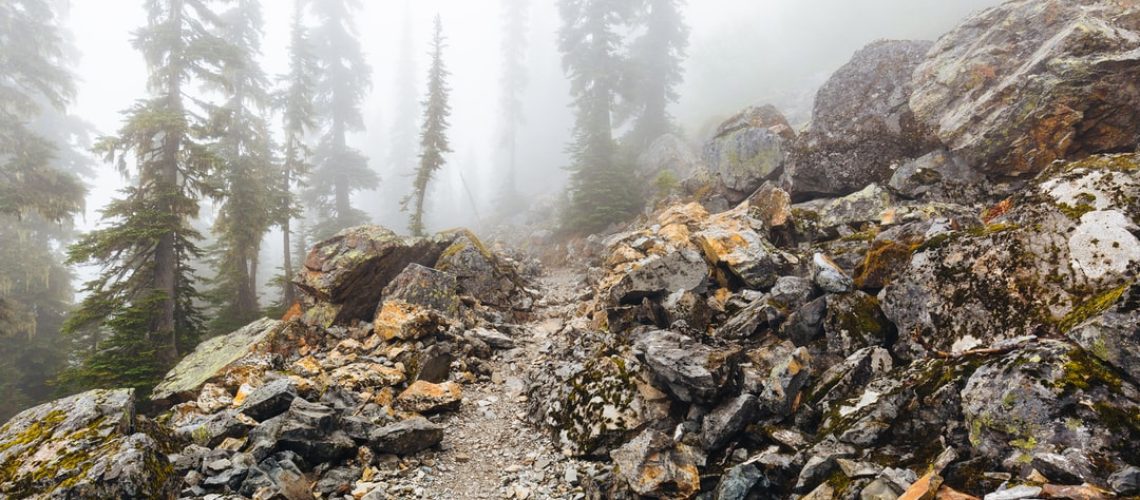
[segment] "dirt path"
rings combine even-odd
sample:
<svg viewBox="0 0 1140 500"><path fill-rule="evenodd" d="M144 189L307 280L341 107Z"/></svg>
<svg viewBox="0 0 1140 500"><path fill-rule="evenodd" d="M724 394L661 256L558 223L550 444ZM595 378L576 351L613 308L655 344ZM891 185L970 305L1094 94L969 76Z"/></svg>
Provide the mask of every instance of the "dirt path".
<svg viewBox="0 0 1140 500"><path fill-rule="evenodd" d="M516 349L497 352L489 362L494 374L492 380L466 385L461 410L440 420L447 427L441 450L418 456L414 463L405 464L400 479L390 482L389 495L395 498L465 499L515 499L582 498L577 486L580 475L593 473L591 464L569 459L553 447L548 436L525 422L526 400L525 381L530 370L542 370L547 364L542 353L550 338L563 327L563 321L573 309L580 277L568 271L556 271L542 278L537 284L542 295L535 320L523 326L528 335L515 335Z"/></svg>

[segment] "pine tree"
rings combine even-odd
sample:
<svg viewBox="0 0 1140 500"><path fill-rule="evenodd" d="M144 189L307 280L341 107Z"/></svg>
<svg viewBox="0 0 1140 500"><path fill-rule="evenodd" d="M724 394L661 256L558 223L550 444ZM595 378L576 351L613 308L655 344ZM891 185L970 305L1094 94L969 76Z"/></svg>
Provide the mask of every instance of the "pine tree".
<svg viewBox="0 0 1140 500"><path fill-rule="evenodd" d="M195 345L203 323L198 304L200 298L189 261L202 254L194 242L201 237L188 222L197 215L201 196L215 193L208 179L221 163L204 135L210 128L187 95L193 83L224 83L223 65L236 51L213 31L218 29L219 17L203 3L195 0L154 0L147 2L148 24L134 34L133 44L148 61L150 97L132 106L117 137L100 138L95 148L125 176L137 178L135 184L121 191L124 197L114 200L101 212L107 227L88 233L69 250L71 263L96 263L103 268L99 276L83 286L87 296L65 326L72 333L97 328L101 340L97 350L68 379L77 386L145 386L156 381L181 353Z"/></svg>
<svg viewBox="0 0 1140 500"><path fill-rule="evenodd" d="M643 28L643 34L633 42L631 49L629 83L631 87L630 112L635 120L627 141L635 153L643 150L659 137L677 129L667 108L679 98L677 88L683 81L683 64L688 46L689 31L681 11L685 4L685 0L640 0L637 14L638 22Z"/></svg>
<svg viewBox="0 0 1140 500"><path fill-rule="evenodd" d="M351 196L354 191L373 189L379 185L379 177L368 166L368 160L363 154L347 145L347 133L363 130L363 120L360 108L370 84L370 69L365 61L354 25L355 14L360 8L359 0L321 0L312 3L311 8L318 24L312 35L318 67L316 102L321 113L320 120L324 130L315 152L314 168L309 178L306 200L319 217L313 228L316 239L323 239L343 229L367 222L367 215L351 205Z"/></svg>
<svg viewBox="0 0 1140 500"><path fill-rule="evenodd" d="M520 199L517 186L518 173L517 169L518 131L525 121L523 110L522 95L528 80L526 64L527 27L529 12L529 0L504 0L503 7L504 36L502 42L503 74L501 79L502 137L502 144L506 157L506 167L500 199L499 208L502 213L512 213L517 210Z"/></svg>
<svg viewBox="0 0 1140 500"><path fill-rule="evenodd" d="M231 9L221 15L220 39L234 49L233 56L222 65L223 86L218 87L226 99L221 107L212 107L214 131L220 138L213 150L222 164L216 183L221 189L222 203L218 210L214 231L218 241L212 252L218 273L208 297L218 310L214 312L211 327L212 333L227 333L260 317L261 311L258 301L257 268L261 242L271 226L279 219L279 184L273 168L272 142L264 114L269 105L268 82L257 61L261 48L263 21L259 0L234 0Z"/></svg>
<svg viewBox="0 0 1140 500"><path fill-rule="evenodd" d="M291 222L300 212L299 202L294 193L295 186L308 175L311 167L309 160L311 152L306 143L306 136L317 127L316 113L313 103L315 94L316 62L308 32L304 24L304 6L307 0L294 0L294 14L289 51L290 65L288 74L280 78L285 87L276 95L276 106L283 114L284 142L282 168L280 174L279 224L283 234L283 275L280 281L283 292L282 307L288 307L296 301L296 291L293 285L292 233Z"/></svg>
<svg viewBox="0 0 1140 500"><path fill-rule="evenodd" d="M417 165L417 137L419 132L417 123L420 118L420 93L418 89L420 77L416 62L415 31L410 0L404 0L401 39L398 50L398 58L393 76L394 104L391 124L388 134L390 146L388 150L386 174L393 182L385 182L381 189L383 224L396 225L402 223L394 217L401 217L401 203L410 191L410 183L399 181L413 176Z"/></svg>
<svg viewBox="0 0 1140 500"><path fill-rule="evenodd" d="M447 136L448 120L451 110L449 103L450 90L446 81L449 73L442 59L445 40L443 34L441 17L437 15L434 22L434 32L430 53L432 60L428 75L428 85L427 98L423 101L424 111L424 120L421 130L421 145L420 162L413 184L413 192L405 201L405 209L411 211L409 228L414 236L424 236L425 226L423 220L425 199L428 185L433 176L445 163L444 155L451 152ZM409 208L411 202L415 205Z"/></svg>
<svg viewBox="0 0 1140 500"><path fill-rule="evenodd" d="M568 149L572 159L568 206L564 215L564 230L596 232L612 223L620 221L635 213L640 205L630 163L619 161L613 134L613 115L623 63L621 52L623 41L619 31L629 17L630 7L628 0L560 0L559 8L563 23L559 33L559 48L563 55L563 65L569 76L576 117L573 142Z"/></svg>

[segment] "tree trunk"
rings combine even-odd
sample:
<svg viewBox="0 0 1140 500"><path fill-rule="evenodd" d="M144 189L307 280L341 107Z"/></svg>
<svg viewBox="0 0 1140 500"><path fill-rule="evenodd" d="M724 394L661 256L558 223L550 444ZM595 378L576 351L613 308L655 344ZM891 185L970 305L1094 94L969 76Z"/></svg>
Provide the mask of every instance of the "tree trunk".
<svg viewBox="0 0 1140 500"><path fill-rule="evenodd" d="M286 214L282 224L284 261L283 259L284 275L283 293L282 302L285 308L291 307L296 300L293 283L293 268L292 259L291 232L291 218L288 214L289 204L286 200ZM285 179L285 192L289 193L289 180L287 175Z"/></svg>
<svg viewBox="0 0 1140 500"><path fill-rule="evenodd" d="M152 319L152 335L163 344L158 351L161 359L169 365L178 359L178 347L175 318L178 266L176 244L176 232L180 232L183 223L182 214L177 212L176 202L181 193L178 178L178 157L182 144L182 132L165 135L161 160L157 174L156 188L160 208L173 226L160 237L155 249L154 288L163 294L156 317ZM181 68L171 68L167 83L167 105L172 113L184 114L181 98ZM181 32L183 8L183 0L170 0L170 23L179 30L171 64L180 64L183 49Z"/></svg>

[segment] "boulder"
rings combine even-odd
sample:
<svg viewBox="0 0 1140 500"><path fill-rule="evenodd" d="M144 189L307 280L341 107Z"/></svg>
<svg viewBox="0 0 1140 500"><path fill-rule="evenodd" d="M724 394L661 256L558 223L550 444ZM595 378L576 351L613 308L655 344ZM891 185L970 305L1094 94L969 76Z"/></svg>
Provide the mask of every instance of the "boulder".
<svg viewBox="0 0 1140 500"><path fill-rule="evenodd" d="M938 351L949 353L970 351L1023 336L1060 336L1112 306L1134 278L1140 259L1140 241L1137 237L1140 215L1136 202L1140 197L1140 160L1133 154L1095 157L1058 166L1010 203L1010 211L981 227L934 236L917 248L906 271L885 289L882 307L888 318L897 326L900 338L893 351L908 360Z"/></svg>
<svg viewBox="0 0 1140 500"><path fill-rule="evenodd" d="M1048 464L1054 477L1067 476L1094 484L1105 484L1125 455L1135 461L1135 443L1140 441L1140 389L1114 369L1078 347L1059 341L1045 340L993 360L975 370L962 391L962 407L974 452L1016 470L1023 463Z"/></svg>
<svg viewBox="0 0 1140 500"><path fill-rule="evenodd" d="M684 444L674 442L671 438L654 429L647 429L634 439L610 454L616 466L617 473L632 490L639 495L667 499L688 499L700 491L700 474L697 466L703 465L704 457L700 456L698 451Z"/></svg>
<svg viewBox="0 0 1140 500"><path fill-rule="evenodd" d="M44 404L19 413L0 428L0 496L7 498L173 498L177 493L179 485L173 469L155 436L142 432L134 432L134 391L128 389L91 391Z"/></svg>
<svg viewBox="0 0 1140 500"><path fill-rule="evenodd" d="M454 275L457 280L460 294L471 296L484 305L504 310L529 310L533 301L526 289L524 280L520 277L515 268L493 253L472 233L466 229L442 233L436 238L450 241L439 256L434 266L437 270Z"/></svg>
<svg viewBox="0 0 1140 500"><path fill-rule="evenodd" d="M309 253L295 282L299 289L307 295L311 311L313 304L329 310L320 315L324 326L372 320L385 287L411 263L433 267L444 250L455 241L454 235L443 234L430 238L402 238L390 230L377 226L362 226L344 230L333 237L317 244Z"/></svg>
<svg viewBox="0 0 1140 500"><path fill-rule="evenodd" d="M410 264L383 289L382 301L399 301L424 307L435 311L447 317L453 318L458 317L460 304L459 298L456 292L458 286L456 276L414 263ZM377 310L378 315L382 307Z"/></svg>
<svg viewBox="0 0 1140 500"><path fill-rule="evenodd" d="M965 204L985 198L987 182L986 178L954 155L943 149L938 149L922 157L905 163L896 170L887 184L891 191L905 198L929 201L955 202Z"/></svg>
<svg viewBox="0 0 1140 500"><path fill-rule="evenodd" d="M819 288L828 293L839 294L851 292L854 287L854 281L836 262L829 257L821 253L816 253L813 257L813 280Z"/></svg>
<svg viewBox="0 0 1140 500"><path fill-rule="evenodd" d="M398 455L410 455L437 445L443 440L444 428L422 417L415 417L400 422L376 428L369 438L369 446L378 453L388 453Z"/></svg>
<svg viewBox="0 0 1140 500"><path fill-rule="evenodd" d="M725 190L725 194L731 203L740 202L767 180L775 179L783 169L786 154L795 138L794 132L782 114L771 105L760 107L751 107L726 121L720 126L713 137L704 147L703 158L710 171L718 177Z"/></svg>
<svg viewBox="0 0 1140 500"><path fill-rule="evenodd" d="M398 300L389 300L382 303L375 316L373 323L375 333L386 341L399 340L415 340L444 332L451 322L434 309Z"/></svg>
<svg viewBox="0 0 1140 500"><path fill-rule="evenodd" d="M1134 150L1140 139L1140 5L1113 0L1018 0L1006 2L974 15L939 40L930 50L928 58L914 71L914 90L909 104L920 120L934 128L941 141L970 165L994 177L1013 177L1041 172L1056 160L1077 159L1094 153Z"/></svg>
<svg viewBox="0 0 1140 500"><path fill-rule="evenodd" d="M180 361L155 388L150 396L152 400L173 402L189 400L197 398L197 392L206 383L222 376L228 369L240 364L245 358L263 351L286 326L283 322L263 318L231 334L211 338L199 344L195 350Z"/></svg>
<svg viewBox="0 0 1140 500"><path fill-rule="evenodd" d="M646 297L659 299L674 292L698 289L704 285L709 275L708 266L697 251L685 249L662 255L651 255L641 260L612 287L609 292L610 301L616 305L638 304Z"/></svg>
<svg viewBox="0 0 1140 500"><path fill-rule="evenodd" d="M811 357L806 348L799 347L786 354L775 359L766 379L763 384L763 389L759 396L761 406L767 416L785 417L795 410L801 395L801 391L810 379L812 373L811 364Z"/></svg>
<svg viewBox="0 0 1140 500"><path fill-rule="evenodd" d="M650 375L653 383L665 390L681 401L699 403L711 403L716 401L721 394L730 390L736 378L741 351L737 348L719 350L702 344L679 334L667 331L649 331L634 338L634 349Z"/></svg>
<svg viewBox="0 0 1140 500"><path fill-rule="evenodd" d="M1123 372L1135 383L1140 384L1140 327L1140 284L1134 283L1126 289L1121 289L1119 296L1112 304L1114 294L1104 297L1106 303L1111 303L1104 312L1088 320L1066 333L1067 337L1081 346L1094 356Z"/></svg>
<svg viewBox="0 0 1140 500"><path fill-rule="evenodd" d="M722 403L705 416L702 422L700 440L704 450L709 451L718 450L722 448L748 425L752 423L758 411L759 407L757 399L754 395L745 393Z"/></svg>
<svg viewBox="0 0 1140 500"><path fill-rule="evenodd" d="M876 298L859 291L845 294L835 294L827 296L827 314L823 323L829 352L844 357L862 348L878 346L887 346L894 341L895 334L894 327L884 315Z"/></svg>
<svg viewBox="0 0 1140 500"><path fill-rule="evenodd" d="M239 412L258 421L262 421L282 413L287 410L298 394L292 381L288 379L278 379L256 389L248 395L238 408Z"/></svg>
<svg viewBox="0 0 1140 500"><path fill-rule="evenodd" d="M737 282L748 288L758 290L771 288L779 277L787 271L791 258L773 245L761 233L764 229L760 222L748 215L746 205L736 209L710 217L704 229L692 235L692 240L702 251L707 262L721 270L726 275L724 280Z"/></svg>
<svg viewBox="0 0 1140 500"><path fill-rule="evenodd" d="M788 193L771 182L766 182L747 199L750 215L757 219L769 230L786 226L790 221L792 217L791 209L792 203L791 197Z"/></svg>
<svg viewBox="0 0 1140 500"><path fill-rule="evenodd" d="M394 403L395 407L404 411L427 414L458 410L462 400L461 388L455 382L445 382L441 384L436 384L420 380L415 382L398 395Z"/></svg>
<svg viewBox="0 0 1140 500"><path fill-rule="evenodd" d="M814 239L827 240L862 230L867 225L887 224L895 213L891 210L896 206L889 191L876 184L871 184L862 189L842 197L819 199L793 205L792 212L796 220L796 225L800 232Z"/></svg>
<svg viewBox="0 0 1140 500"><path fill-rule="evenodd" d="M789 161L786 180L793 197L797 199L843 195L858 191L872 183L886 184L893 174L893 166L924 155L938 147L938 141L929 128L916 119L910 108L911 74L922 61L932 42L881 40L872 43L860 50L822 86L816 97L810 130L798 138Z"/></svg>
<svg viewBox="0 0 1140 500"><path fill-rule="evenodd" d="M368 362L360 362L345 365L332 371L329 376L336 386L357 389L381 388L393 386L405 382L406 374L398 368L387 367L376 363Z"/></svg>
<svg viewBox="0 0 1140 500"><path fill-rule="evenodd" d="M636 161L640 178L652 180L662 173L669 172L677 179L683 179L694 173L700 166L700 160L691 146L682 138L674 134L665 134L653 141L646 150L639 155Z"/></svg>

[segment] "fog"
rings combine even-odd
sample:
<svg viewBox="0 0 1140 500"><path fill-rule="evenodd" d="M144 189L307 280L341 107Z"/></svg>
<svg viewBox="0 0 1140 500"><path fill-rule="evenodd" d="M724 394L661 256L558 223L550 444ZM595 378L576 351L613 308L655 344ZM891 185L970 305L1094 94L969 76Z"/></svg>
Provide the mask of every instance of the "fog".
<svg viewBox="0 0 1140 500"><path fill-rule="evenodd" d="M349 144L363 151L382 178L379 190L355 194L353 201L378 223L404 232L407 215L399 211L398 198L409 191L414 163L393 167L390 161L396 131L418 135L431 20L439 12L449 44L444 56L452 74L451 154L428 192L428 229L484 226L492 213L501 182L497 175L502 160L499 120L503 0L366 0L357 27L372 71L372 88L364 108L366 131L352 135ZM679 100L671 110L689 141L698 147L708 130L733 113L751 104L773 103L798 127L808 123L815 90L860 47L876 39L934 39L972 12L999 2L992 0L705 0L689 2L684 11L692 33ZM518 139L519 188L531 199L546 202L557 198L565 184L566 148L573 124L568 85L557 46L558 14L555 0L533 0L528 15L526 62L528 81L522 97L525 122ZM131 32L146 22L142 2L133 0L75 0L65 26L71 30L82 55L76 69L80 90L72 111L102 134L113 134L121 124L122 112L145 93L146 69L140 54L130 45ZM285 73L292 2L266 0L262 63L269 76ZM101 167L93 178L81 229L98 227L100 210L125 183L111 167ZM279 265L279 235L269 234L264 248L266 277ZM414 88L415 102L410 102L400 89L402 77ZM403 72L410 60L412 73Z"/></svg>

